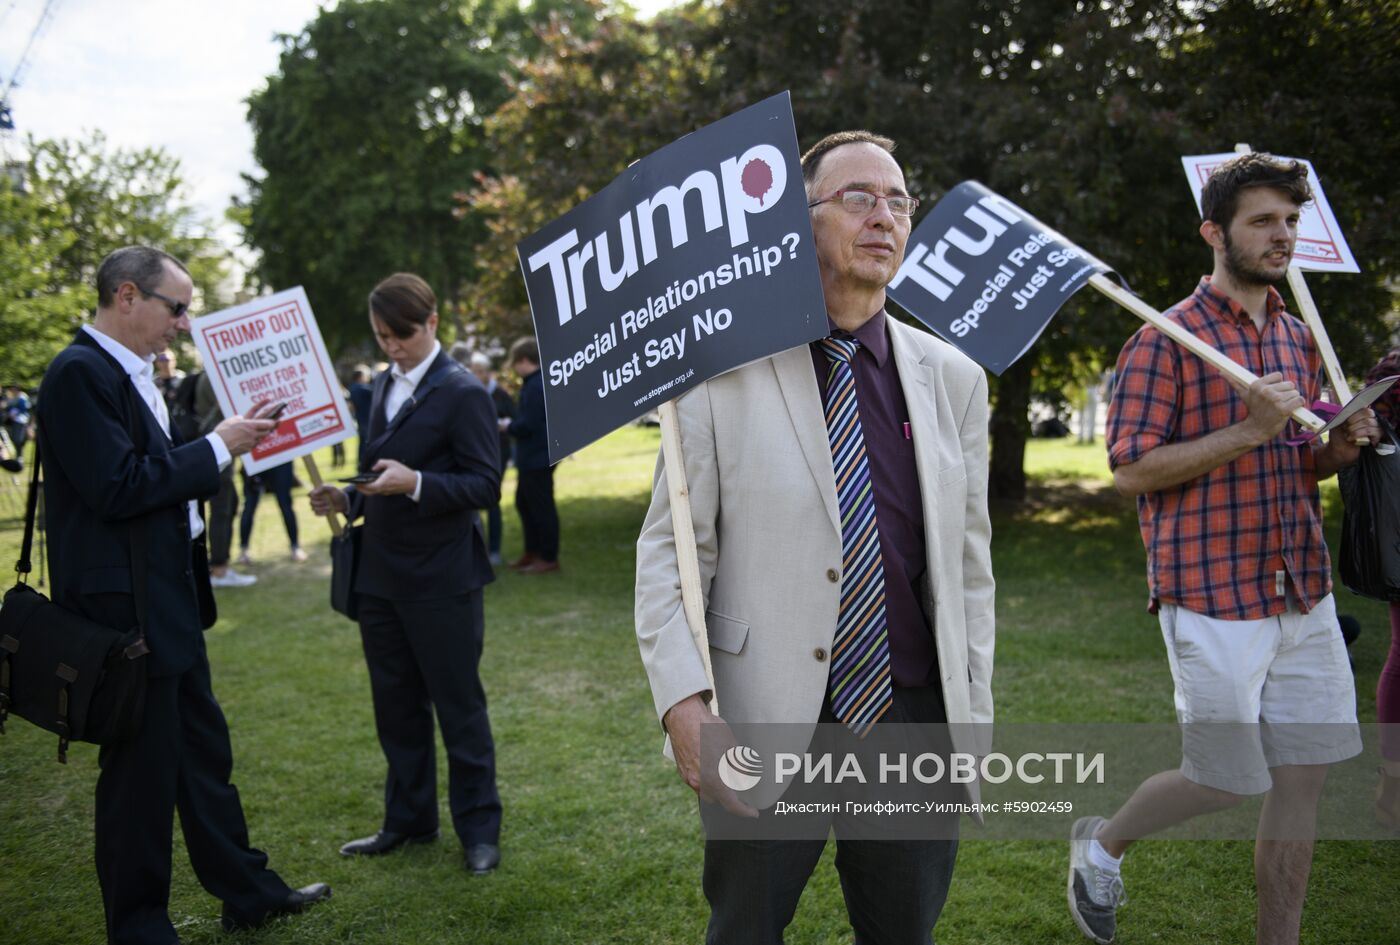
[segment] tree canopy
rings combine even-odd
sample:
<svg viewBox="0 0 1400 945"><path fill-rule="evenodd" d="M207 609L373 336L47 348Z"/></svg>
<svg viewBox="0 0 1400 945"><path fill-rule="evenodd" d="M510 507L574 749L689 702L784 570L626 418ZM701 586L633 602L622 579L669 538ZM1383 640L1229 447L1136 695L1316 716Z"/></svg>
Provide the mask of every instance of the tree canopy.
<svg viewBox="0 0 1400 945"><path fill-rule="evenodd" d="M368 338L364 301L375 282L394 271L413 270L429 281L445 304L444 321L458 320L456 304L461 287L475 277L474 246L486 232L477 220L453 220L453 195L475 171L491 166L492 154L482 131L482 122L507 98L513 57L526 57L537 45L531 23L568 2L538 3L524 11L512 0L345 0L332 9L323 9L299 34L283 36L279 70L247 102L261 176L247 178L251 196L238 212L248 244L261 254L256 276L270 290L303 284L331 349Z"/></svg>
<svg viewBox="0 0 1400 945"><path fill-rule="evenodd" d="M195 308L221 308L228 261L189 201L178 161L162 150L110 148L100 132L84 140L30 140L23 192L0 182L0 378L34 388L50 360L67 343L96 303L95 275L102 258L114 249L135 243L153 245L183 260L189 268L196 287Z"/></svg>
<svg viewBox="0 0 1400 945"><path fill-rule="evenodd" d="M911 189L929 205L964 179L980 179L1114 265L1146 300L1164 309L1186 295L1210 265L1179 156L1231 150L1236 142L1314 161L1364 273L1309 279L1346 368L1357 374L1376 358L1393 326L1397 189L1393 172L1400 144L1395 128L1400 6L1378 3L1321 4L1307 0L1105 0L1062 5L976 0L727 0L716 5L693 3L642 27L623 16L606 17L588 38L557 24L486 131L506 174L465 187L464 221L489 227L478 254L479 276L469 291L485 332L513 333L524 329L522 293L513 242L605 184L633 158L774 92L791 89L799 140L806 146L829 132L862 126L894 137ZM1053 396L1110 365L1137 320L1088 291L1074 298L1028 355L996 382L993 422L993 489L1004 497L1022 495L1028 400L1033 392Z"/></svg>

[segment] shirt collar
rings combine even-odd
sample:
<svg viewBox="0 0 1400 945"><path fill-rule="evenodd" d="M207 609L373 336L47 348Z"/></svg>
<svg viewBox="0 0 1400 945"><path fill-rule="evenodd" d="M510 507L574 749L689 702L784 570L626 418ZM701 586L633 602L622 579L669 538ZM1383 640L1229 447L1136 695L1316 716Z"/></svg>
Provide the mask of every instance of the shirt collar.
<svg viewBox="0 0 1400 945"><path fill-rule="evenodd" d="M887 317L883 307L853 332L845 332L837 327L828 316L828 324L829 334L840 332L851 336L875 358L878 367L883 368L889 356L890 350L887 328Z"/></svg>
<svg viewBox="0 0 1400 945"><path fill-rule="evenodd" d="M417 388L430 368L437 358L441 351L441 344L436 339L432 349L425 359L408 372L402 372L396 364L391 371L392 375L396 381L405 381L411 391Z"/></svg>
<svg viewBox="0 0 1400 945"><path fill-rule="evenodd" d="M153 376L154 355L143 358L119 342L89 324L85 324L81 327L97 342L100 347L118 361L123 370L132 377Z"/></svg>
<svg viewBox="0 0 1400 945"><path fill-rule="evenodd" d="M1252 317L1237 301L1218 290L1211 283L1211 276L1203 276L1196 292L1205 299L1209 310L1223 317L1228 317L1238 321L1252 321ZM1265 324L1272 321L1286 311L1286 306L1282 297L1275 287L1270 286L1267 291Z"/></svg>

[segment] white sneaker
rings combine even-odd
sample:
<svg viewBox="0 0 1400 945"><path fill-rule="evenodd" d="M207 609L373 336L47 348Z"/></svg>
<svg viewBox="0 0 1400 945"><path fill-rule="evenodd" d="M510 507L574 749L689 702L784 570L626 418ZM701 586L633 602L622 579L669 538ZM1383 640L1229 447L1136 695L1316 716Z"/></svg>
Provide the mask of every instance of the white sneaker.
<svg viewBox="0 0 1400 945"><path fill-rule="evenodd" d="M1075 924L1086 937L1099 945L1108 945L1116 937L1116 909L1128 901L1119 874L1098 868L1089 859L1089 845L1105 818L1099 817L1082 817L1075 822L1072 829L1067 891L1068 905Z"/></svg>
<svg viewBox="0 0 1400 945"><path fill-rule="evenodd" d="M240 574L230 567L221 575L216 575L211 573L210 580L213 587L219 588L252 586L257 583L258 578L254 575Z"/></svg>

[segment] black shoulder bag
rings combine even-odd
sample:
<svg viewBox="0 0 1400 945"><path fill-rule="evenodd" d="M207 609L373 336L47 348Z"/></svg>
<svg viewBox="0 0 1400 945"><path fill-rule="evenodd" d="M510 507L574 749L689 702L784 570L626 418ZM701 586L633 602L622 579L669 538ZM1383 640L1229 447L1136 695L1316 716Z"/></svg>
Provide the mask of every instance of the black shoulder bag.
<svg viewBox="0 0 1400 945"><path fill-rule="evenodd" d="M1392 452L1383 455L1374 448L1363 448L1358 462L1341 470L1338 477L1344 505L1339 562L1339 572L1343 584L1358 595L1389 602L1400 601L1400 440L1393 429L1381 419L1382 439L1392 447Z"/></svg>
<svg viewBox="0 0 1400 945"><path fill-rule="evenodd" d="M0 734L10 712L59 736L58 761L65 764L70 739L104 745L134 736L140 729L145 705L148 647L141 628L147 615L146 531L139 521L130 528L132 585L138 626L122 632L65 609L26 584L36 516L40 467L39 442L36 436L33 472L27 498L25 529L20 558L16 565L17 584L5 594L0 611Z"/></svg>

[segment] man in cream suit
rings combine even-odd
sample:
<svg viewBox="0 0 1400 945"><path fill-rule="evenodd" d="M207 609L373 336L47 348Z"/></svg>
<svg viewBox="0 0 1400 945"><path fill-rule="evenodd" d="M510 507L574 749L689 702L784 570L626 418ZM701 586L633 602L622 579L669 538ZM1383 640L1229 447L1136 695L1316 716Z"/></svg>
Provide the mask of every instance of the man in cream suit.
<svg viewBox="0 0 1400 945"><path fill-rule="evenodd" d="M706 816L762 816L700 766L703 727L735 723L838 723L859 733L880 722L953 723L952 750L985 754L984 727L956 723L990 723L994 616L987 508L987 384L982 370L943 341L886 317L885 289L902 260L916 202L909 195L890 140L865 132L845 132L822 139L801 160L832 338L784 352L712 380L678 399L678 407L714 678L713 693L683 613L664 464L659 463L652 502L637 546L636 628L656 707L682 779L699 794ZM929 943L951 879L957 840L885 841L842 839L838 833L837 866L857 943ZM779 943L826 842L822 840L706 841L704 887L711 911L707 942ZM718 697L723 719L709 711L710 697Z"/></svg>

